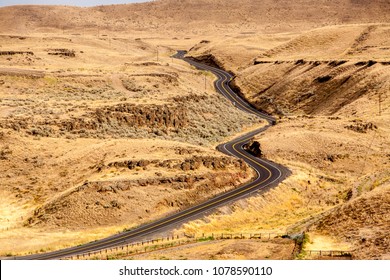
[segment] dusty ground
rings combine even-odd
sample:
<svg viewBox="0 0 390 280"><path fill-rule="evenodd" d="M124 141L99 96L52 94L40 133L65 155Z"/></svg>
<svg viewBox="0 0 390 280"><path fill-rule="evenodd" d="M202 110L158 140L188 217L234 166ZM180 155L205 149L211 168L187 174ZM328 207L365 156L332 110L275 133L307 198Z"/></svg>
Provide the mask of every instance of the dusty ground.
<svg viewBox="0 0 390 280"><path fill-rule="evenodd" d="M289 167L294 173L279 186L266 194L237 202L231 207L222 207L216 214L185 225L180 232L255 232L261 230L289 233L307 231L310 237L309 249L356 250L355 258L388 258L389 247L384 234L388 229L389 134L389 73L390 68L389 5L388 1L243 1L239 3L214 0L180 2L165 0L143 4L85 8L63 7L8 7L0 9L0 53L0 80L0 168L5 171L0 174L0 224L1 254L11 254L50 250L100 238L201 200L249 179L253 174L242 163L222 156L215 151L215 145L261 123L236 110L213 90L213 76L190 67L185 63L169 57L178 49L188 49L190 55L215 63L236 75L233 83L254 106L278 116L278 124L257 138L266 157ZM202 251L206 260L217 254L217 248L204 244L189 250L185 257L190 259ZM273 254L222 254L224 258L281 258L276 248ZM201 11L205 9L215 15L211 18ZM181 258L176 251L167 258ZM373 219L367 223L367 210Z"/></svg>
<svg viewBox="0 0 390 280"><path fill-rule="evenodd" d="M271 241L247 240L222 240L205 242L182 246L175 248L166 249L161 251L142 254L130 257L133 259L144 259L157 260L166 259L183 260L192 259L203 260L243 260L276 259L291 259L294 246L294 242L290 240L278 239Z"/></svg>

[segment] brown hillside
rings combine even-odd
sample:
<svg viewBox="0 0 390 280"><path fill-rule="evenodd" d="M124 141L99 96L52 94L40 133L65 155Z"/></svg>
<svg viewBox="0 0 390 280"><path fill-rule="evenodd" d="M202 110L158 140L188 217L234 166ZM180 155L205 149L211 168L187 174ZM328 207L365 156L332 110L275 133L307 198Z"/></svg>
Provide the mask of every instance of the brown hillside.
<svg viewBox="0 0 390 280"><path fill-rule="evenodd" d="M251 66L238 73L234 84L239 87L247 99L263 110L280 115L303 114L328 114L341 113L345 115L352 115L370 117L374 114L378 114L379 98L381 103L381 113L389 107L387 95L389 90L390 58L390 25L352 25L348 26L327 27L308 32L284 44L260 53ZM367 98L370 102L362 102Z"/></svg>
<svg viewBox="0 0 390 280"><path fill-rule="evenodd" d="M200 42L191 49L190 55L213 61L236 74L234 83L248 100L258 108L282 116L276 126L256 138L261 144L265 156L290 168L294 173L277 188L261 197L246 200L232 209L222 208L218 214L187 224L182 230L189 232L215 232L222 230L253 232L254 229L278 229L282 232L304 231L311 223L321 220L320 230L310 232L310 250L353 250L353 257L359 259L388 258L389 245L385 233L388 229L388 211L389 199L387 193L389 154L389 107L390 41L388 24L355 24L339 26L329 26L312 30L299 35L287 34L273 34L268 36L257 34L245 37L241 36ZM365 219L372 217L371 221L365 223ZM329 217L326 211L332 211ZM369 193L377 188L377 192Z"/></svg>
<svg viewBox="0 0 390 280"><path fill-rule="evenodd" d="M231 137L246 125L261 125L258 121L236 109L212 88L213 76L191 68L185 62L169 57L171 50L160 46L158 62L155 54L156 46L144 40L87 36L35 36L1 35L0 42L6 52L0 55L0 171L0 255L50 250L94 240L181 209L238 185L252 176L252 171L235 159L222 156L214 147L226 137Z"/></svg>
<svg viewBox="0 0 390 280"><path fill-rule="evenodd" d="M174 0L163 0L145 3L125 5L116 5L81 8L62 6L15 6L0 8L0 32L51 32L61 30L65 32L77 32L96 33L99 28L101 32L138 32L151 30L169 32L173 31L184 34L212 33L220 31L229 32L237 31L244 32L260 30L269 32L274 31L299 30L327 25L355 23L388 22L390 18L390 2L383 0L369 1L351 0L313 1L303 0L293 1L247 0L239 1L203 0L199 1L187 0L178 1Z"/></svg>
<svg viewBox="0 0 390 280"><path fill-rule="evenodd" d="M354 256L358 258L390 258L385 234L388 230L388 180L390 116L390 1L313 0L251 0L233 1L211 0L162 0L139 4L102 6L87 8L63 6L14 6L0 8L0 171L0 217L0 255L42 252L91 241L158 218L235 187L253 177L253 171L240 161L221 155L214 146L262 124L255 117L244 114L213 89L214 74L196 69L185 62L171 57L178 49L190 50L189 55L211 61L235 74L234 83L254 106L279 116L278 124L253 139L260 142L263 156L288 167L293 173L277 187L266 193L225 206L201 221L194 221L177 230L191 233L256 233L260 232L295 233L303 231L316 224L309 233L346 243L346 248L360 249ZM237 249L238 253L252 245L229 245L222 250L218 244L203 257L210 258L217 254L231 258L230 252ZM280 258L276 255L261 251L264 257ZM374 220L365 222L368 211ZM186 256L193 258L194 250L187 251ZM317 246L318 239L313 238L312 246ZM333 244L330 249L341 249Z"/></svg>
<svg viewBox="0 0 390 280"><path fill-rule="evenodd" d="M315 224L315 230L327 235L336 235L340 238L352 244L357 258L364 259L388 259L390 256L388 251L390 244L388 235L390 231L390 191L389 184L387 184L344 205L335 209L328 215Z"/></svg>

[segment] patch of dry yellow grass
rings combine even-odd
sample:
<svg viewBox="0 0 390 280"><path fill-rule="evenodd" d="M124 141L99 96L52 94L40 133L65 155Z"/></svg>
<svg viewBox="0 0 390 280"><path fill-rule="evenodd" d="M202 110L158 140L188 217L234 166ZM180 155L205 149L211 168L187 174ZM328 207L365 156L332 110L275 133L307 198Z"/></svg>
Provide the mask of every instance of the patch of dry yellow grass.
<svg viewBox="0 0 390 280"><path fill-rule="evenodd" d="M0 231L0 239L1 245L0 252L0 256L23 255L52 251L82 244L103 238L116 233L123 231L123 226L113 226L111 227L103 227L88 229L76 230L52 230L33 228L27 228L19 227L15 229L7 231L5 230ZM129 224L130 228L133 225Z"/></svg>
<svg viewBox="0 0 390 280"><path fill-rule="evenodd" d="M276 259L291 259L294 246L293 240L276 239L271 241L255 240L222 240L203 242L182 246L175 248L169 248L164 250L131 256L130 259L148 260L159 260L163 259L180 260L195 260L243 260Z"/></svg>

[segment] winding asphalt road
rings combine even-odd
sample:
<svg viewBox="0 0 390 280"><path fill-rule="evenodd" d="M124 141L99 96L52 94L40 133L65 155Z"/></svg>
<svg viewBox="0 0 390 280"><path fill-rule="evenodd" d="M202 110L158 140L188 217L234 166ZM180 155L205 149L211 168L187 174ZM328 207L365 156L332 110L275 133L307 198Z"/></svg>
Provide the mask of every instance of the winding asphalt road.
<svg viewBox="0 0 390 280"><path fill-rule="evenodd" d="M198 218L213 210L218 207L249 195L260 190L265 191L281 182L289 173L289 169L264 159L257 158L246 152L243 147L253 136L264 131L275 123L275 119L268 115L259 112L246 102L239 97L229 86L232 75L222 70L196 62L194 60L184 57L186 51L179 51L174 58L182 59L199 69L210 71L218 77L215 83L215 88L228 99L239 109L267 120L269 124L264 127L257 129L246 134L227 143L219 145L217 149L226 154L241 158L255 170L258 175L256 179L235 189L220 195L200 204L150 223L141 226L132 230L113 235L109 237L75 247L68 248L61 250L39 254L16 257L16 259L33 259L37 260L54 259L59 259L79 254L83 254L129 243L139 241L159 232L170 230L192 219Z"/></svg>

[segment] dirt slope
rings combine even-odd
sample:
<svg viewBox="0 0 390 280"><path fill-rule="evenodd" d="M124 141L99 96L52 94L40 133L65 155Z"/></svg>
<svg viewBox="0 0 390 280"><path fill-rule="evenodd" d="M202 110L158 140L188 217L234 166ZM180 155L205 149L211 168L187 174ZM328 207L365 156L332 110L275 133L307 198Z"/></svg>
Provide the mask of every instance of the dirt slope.
<svg viewBox="0 0 390 280"><path fill-rule="evenodd" d="M264 195L237 202L233 207L223 207L216 215L186 225L181 231L195 232L274 231L280 232L304 230L317 221L316 233L327 237L331 235L362 251L356 258L389 258L384 232L388 231L388 208L387 173L389 158L389 119L390 3L385 1L320 0L275 1L164 0L132 5L117 5L82 8L62 6L24 6L0 8L0 119L0 168L6 171L0 174L1 253L30 252L50 250L100 238L189 205L250 178L251 172L238 161L227 159L214 150L215 144L237 133L246 125L260 125L257 121L236 110L212 89L213 76L196 70L169 57L176 49L191 49L190 55L204 56L236 74L235 84L255 106L281 117L279 124L258 137L265 156L288 166L294 173L277 188ZM374 221L365 223L365 212L369 212Z"/></svg>
<svg viewBox="0 0 390 280"><path fill-rule="evenodd" d="M335 235L348 242L353 244L354 253L358 259L390 259L389 250L390 245L388 235L390 228L390 184L376 188L376 189L346 204L335 209L315 224L311 230L327 235Z"/></svg>
<svg viewBox="0 0 390 280"><path fill-rule="evenodd" d="M253 172L240 161L223 156L214 149L215 144L238 132L246 125L262 125L259 121L239 111L212 89L213 76L190 67L185 62L171 58L172 50L161 46L158 62L155 55L156 44L135 38L84 37L63 35L58 37L0 35L1 43L7 51L0 54L0 167L2 171L0 175L0 254L54 249L106 236L177 210L234 187L251 178ZM27 231L30 240L24 239Z"/></svg>
<svg viewBox="0 0 390 280"><path fill-rule="evenodd" d="M278 115L305 114L333 114L337 113L368 117L374 113L379 114L379 101L382 108L388 108L389 100L387 96L389 88L390 60L390 25L359 25L356 26L328 27L308 32L284 44L260 53L251 66L237 73L234 83L244 93L245 97L259 108ZM358 102L366 98L372 102ZM374 100L378 101L376 107Z"/></svg>
<svg viewBox="0 0 390 280"><path fill-rule="evenodd" d="M250 40L258 42L257 46L248 44L246 52L239 42L239 36L208 42L204 40L193 47L190 54L198 58L210 60L235 73L234 85L240 89L244 97L258 108L281 117L277 125L255 139L260 142L264 156L288 166L294 173L276 189L264 195L238 203L232 208L222 208L218 214L188 224L181 230L189 232L215 232L223 229L233 231L239 230L251 232L255 229L275 229L284 232L306 231L313 224L320 224L320 230L309 231L312 250L354 250L353 257L359 259L388 258L389 245L384 236L388 223L387 206L389 202L387 191L388 180L390 115L389 80L390 49L389 24L361 24L357 25L331 26L312 30L298 35L274 34L268 38L275 40L280 37L280 44L265 42L265 37L253 35ZM366 224L367 212L374 217ZM234 42L228 47L224 47L230 41ZM250 39L242 38L244 42Z"/></svg>

